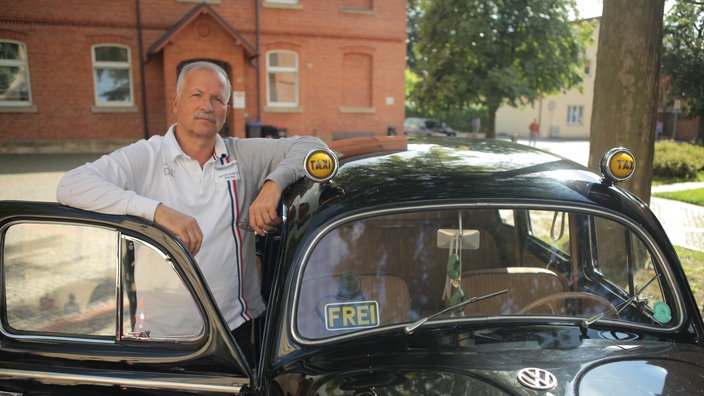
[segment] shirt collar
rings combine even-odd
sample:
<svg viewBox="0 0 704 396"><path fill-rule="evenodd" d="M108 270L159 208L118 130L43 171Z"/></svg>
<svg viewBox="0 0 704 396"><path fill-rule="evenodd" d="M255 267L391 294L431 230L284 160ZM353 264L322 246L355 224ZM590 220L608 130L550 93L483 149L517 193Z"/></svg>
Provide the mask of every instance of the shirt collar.
<svg viewBox="0 0 704 396"><path fill-rule="evenodd" d="M169 128L164 136L166 144L165 148L168 158L175 160L180 157L191 159L183 150L178 143L175 136L175 130L178 124L172 124ZM217 158L221 158L222 154L228 155L225 143L221 136L216 134L215 149L213 155Z"/></svg>

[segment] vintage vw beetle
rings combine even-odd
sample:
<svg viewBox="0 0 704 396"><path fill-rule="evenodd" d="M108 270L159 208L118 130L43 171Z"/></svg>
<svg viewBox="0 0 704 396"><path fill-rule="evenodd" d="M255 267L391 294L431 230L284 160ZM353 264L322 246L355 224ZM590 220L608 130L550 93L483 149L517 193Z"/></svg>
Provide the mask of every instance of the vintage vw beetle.
<svg viewBox="0 0 704 396"><path fill-rule="evenodd" d="M7 201L0 203L2 286L0 358L0 393L4 395L63 394L254 394L278 395L505 394L534 395L695 394L704 389L703 321L677 257L660 224L642 201L614 184L631 176L636 163L628 149L614 149L604 156L601 176L569 160L532 148L503 141L430 138L378 137L341 141L307 156L308 176L286 190L282 202L283 227L260 241L262 283L268 310L255 327L255 363L249 364L227 329L195 263L178 240L158 226L137 218L96 214L49 203ZM168 293L176 309L192 310L193 322L177 334L151 334L138 329L140 293ZM136 288L134 262L147 254L162 264L164 277Z"/></svg>

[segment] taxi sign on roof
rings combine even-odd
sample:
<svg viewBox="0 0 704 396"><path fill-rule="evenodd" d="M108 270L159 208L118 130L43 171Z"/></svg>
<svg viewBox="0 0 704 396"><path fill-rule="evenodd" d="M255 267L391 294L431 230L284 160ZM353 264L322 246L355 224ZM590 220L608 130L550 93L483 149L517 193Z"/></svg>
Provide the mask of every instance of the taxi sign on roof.
<svg viewBox="0 0 704 396"><path fill-rule="evenodd" d="M610 149L603 157L600 164L602 174L609 180L613 182L621 182L629 179L633 175L636 165L635 157L628 149L621 147Z"/></svg>
<svg viewBox="0 0 704 396"><path fill-rule="evenodd" d="M335 175L339 166L337 157L330 149L315 149L308 154L305 159L305 166L304 166L306 175L311 179L318 182L324 182L332 179Z"/></svg>

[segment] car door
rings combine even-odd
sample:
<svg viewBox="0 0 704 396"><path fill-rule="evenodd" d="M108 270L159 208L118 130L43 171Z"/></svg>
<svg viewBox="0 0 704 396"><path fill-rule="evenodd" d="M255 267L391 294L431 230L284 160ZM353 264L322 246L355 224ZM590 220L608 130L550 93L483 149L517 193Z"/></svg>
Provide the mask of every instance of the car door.
<svg viewBox="0 0 704 396"><path fill-rule="evenodd" d="M166 232L144 220L122 216L101 215L46 203L0 202L0 263L2 286L0 298L0 394L21 395L48 394L237 394L248 382L249 370L238 356L240 352L219 314L194 262L182 246Z"/></svg>

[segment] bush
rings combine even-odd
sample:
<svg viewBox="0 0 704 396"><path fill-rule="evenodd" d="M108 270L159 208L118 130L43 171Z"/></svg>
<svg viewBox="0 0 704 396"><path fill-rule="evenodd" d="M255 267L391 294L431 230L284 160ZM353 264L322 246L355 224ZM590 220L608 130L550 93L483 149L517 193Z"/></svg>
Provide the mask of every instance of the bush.
<svg viewBox="0 0 704 396"><path fill-rule="evenodd" d="M691 143L680 143L670 140L663 140L655 143L655 147L653 167L653 173L654 177L685 179L686 180L695 179L700 171L704 168L704 147L699 146Z"/></svg>

